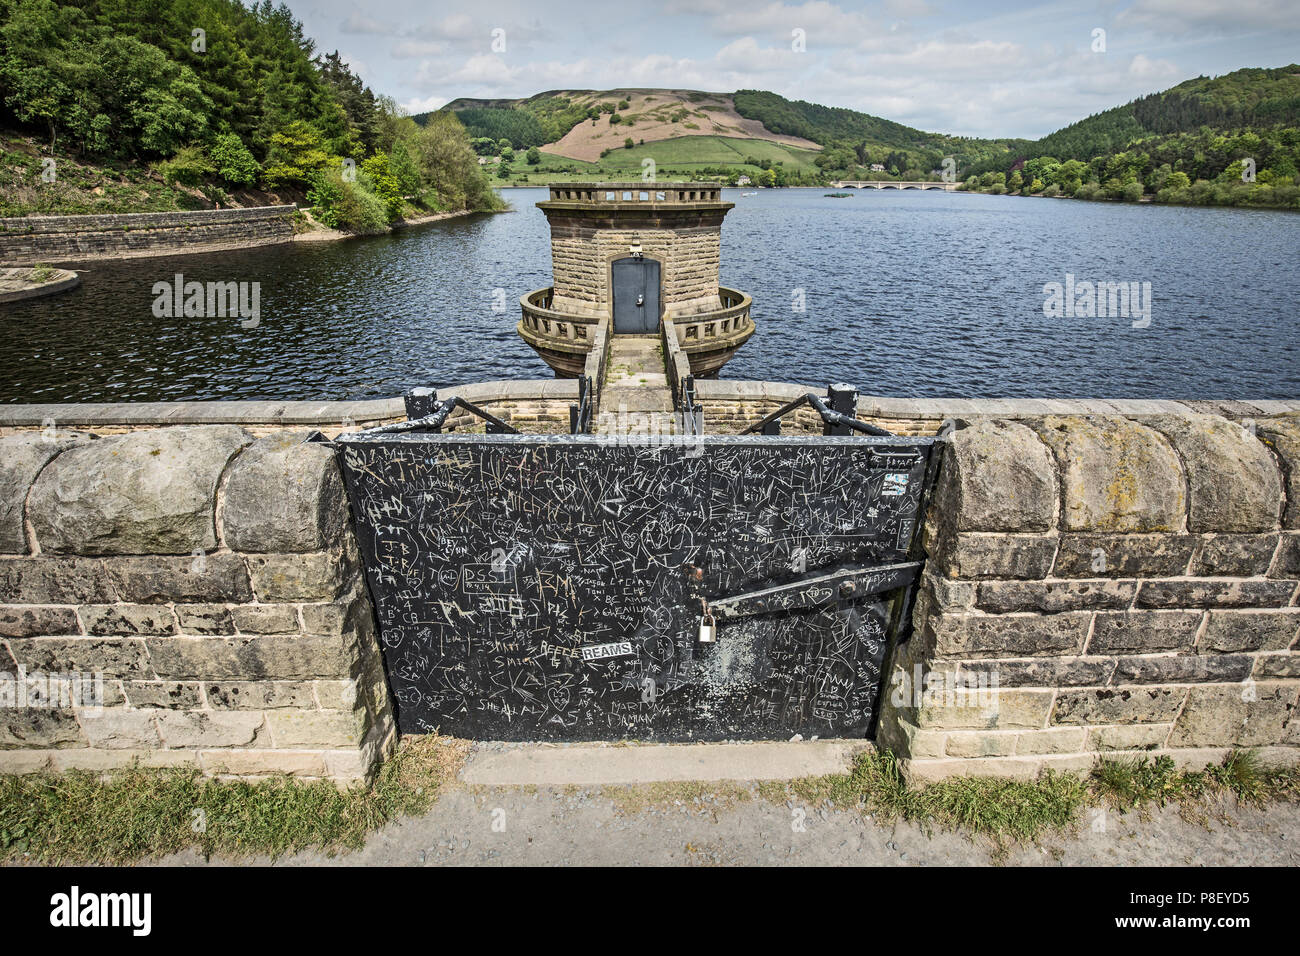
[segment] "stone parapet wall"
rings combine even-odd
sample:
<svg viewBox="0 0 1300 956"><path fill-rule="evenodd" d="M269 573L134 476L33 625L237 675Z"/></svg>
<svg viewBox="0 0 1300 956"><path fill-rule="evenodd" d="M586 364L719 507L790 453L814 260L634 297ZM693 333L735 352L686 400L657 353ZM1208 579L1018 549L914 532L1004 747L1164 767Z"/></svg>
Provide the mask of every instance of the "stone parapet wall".
<svg viewBox="0 0 1300 956"><path fill-rule="evenodd" d="M913 616L914 635L896 654L879 724L879 742L905 757L911 774L1033 774L1044 767L1087 768L1099 754L1168 754L1181 764L1204 764L1238 748L1260 748L1269 760L1300 760L1300 605L1300 415L1233 421L1222 416L1186 413L1128 417L1047 415L1016 420L981 417L952 435L924 531L929 560Z"/></svg>
<svg viewBox="0 0 1300 956"><path fill-rule="evenodd" d="M339 470L329 447L303 442L308 432L281 432L258 439L236 425L163 427L105 439L70 431L15 434L0 439L0 673L0 749L0 772L141 765L194 767L213 775L291 774L347 781L368 776L394 741L395 732L374 624ZM67 679L72 675L98 675L103 695L66 701L40 699L49 678ZM32 690L14 693L21 667Z"/></svg>
<svg viewBox="0 0 1300 956"><path fill-rule="evenodd" d="M291 241L294 235L293 218L297 206L283 206L178 212L69 216L41 216L0 219L0 263L16 265L44 262L71 262L109 258L124 258L219 250Z"/></svg>
<svg viewBox="0 0 1300 956"><path fill-rule="evenodd" d="M857 418L901 436L934 436L947 418L961 421L992 417L1007 419L1029 419L1052 415L1117 415L1124 416L1213 414L1244 421L1300 412L1300 401L1205 401L1062 399L964 399L958 398L902 399L863 394L859 397ZM706 432L713 434L731 434L756 423L781 406L810 392L825 396L827 386L743 380L698 380L697 393L705 411ZM793 428L820 433L821 421L811 409L804 408L786 420L788 433Z"/></svg>

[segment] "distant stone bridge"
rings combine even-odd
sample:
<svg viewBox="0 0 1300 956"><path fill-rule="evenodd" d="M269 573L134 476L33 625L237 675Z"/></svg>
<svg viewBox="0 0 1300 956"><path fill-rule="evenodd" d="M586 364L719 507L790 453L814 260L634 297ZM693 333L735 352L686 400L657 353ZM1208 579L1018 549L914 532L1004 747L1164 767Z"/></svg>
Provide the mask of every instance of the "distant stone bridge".
<svg viewBox="0 0 1300 956"><path fill-rule="evenodd" d="M958 188L958 183L935 182L927 181L838 181L830 183L832 187L843 188L870 189L911 189L952 191Z"/></svg>

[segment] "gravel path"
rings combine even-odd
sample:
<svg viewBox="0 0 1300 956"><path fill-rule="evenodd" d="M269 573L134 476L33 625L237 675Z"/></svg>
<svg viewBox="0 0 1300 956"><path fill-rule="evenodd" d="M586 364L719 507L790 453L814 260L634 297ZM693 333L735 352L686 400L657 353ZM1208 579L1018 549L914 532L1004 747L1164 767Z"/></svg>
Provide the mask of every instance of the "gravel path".
<svg viewBox="0 0 1300 956"><path fill-rule="evenodd" d="M946 832L927 835L911 823L882 824L854 810L815 809L799 802L773 803L740 786L696 798L647 805L640 791L468 788L458 785L448 790L428 814L394 823L375 833L361 851L332 857L310 852L279 860L280 865L881 865L935 866L1004 863L1010 865L1190 865L1271 866L1300 864L1300 803L1277 803L1264 810L1226 806L1201 821L1185 820L1174 806L1147 815L1088 812L1076 833L1049 835L1037 846L1014 847L1001 859L989 842ZM162 862L202 865L198 854L186 853Z"/></svg>

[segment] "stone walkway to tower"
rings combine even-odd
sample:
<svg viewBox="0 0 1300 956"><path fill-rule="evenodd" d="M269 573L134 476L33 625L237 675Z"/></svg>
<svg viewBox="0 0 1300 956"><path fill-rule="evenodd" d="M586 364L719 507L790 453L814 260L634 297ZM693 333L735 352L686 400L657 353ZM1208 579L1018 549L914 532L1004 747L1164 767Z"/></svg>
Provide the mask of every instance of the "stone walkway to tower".
<svg viewBox="0 0 1300 956"><path fill-rule="evenodd" d="M653 435L676 434L679 429L665 367L661 339L654 335L615 335L612 340L594 431L603 435Z"/></svg>

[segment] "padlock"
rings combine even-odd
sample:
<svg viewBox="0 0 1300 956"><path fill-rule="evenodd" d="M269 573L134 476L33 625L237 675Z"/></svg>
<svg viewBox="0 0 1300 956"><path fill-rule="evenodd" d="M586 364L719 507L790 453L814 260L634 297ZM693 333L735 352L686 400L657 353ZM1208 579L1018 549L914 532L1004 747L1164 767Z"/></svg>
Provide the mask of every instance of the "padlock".
<svg viewBox="0 0 1300 956"><path fill-rule="evenodd" d="M710 612L706 612L700 619L698 642L711 644L716 642L716 627L714 619Z"/></svg>

